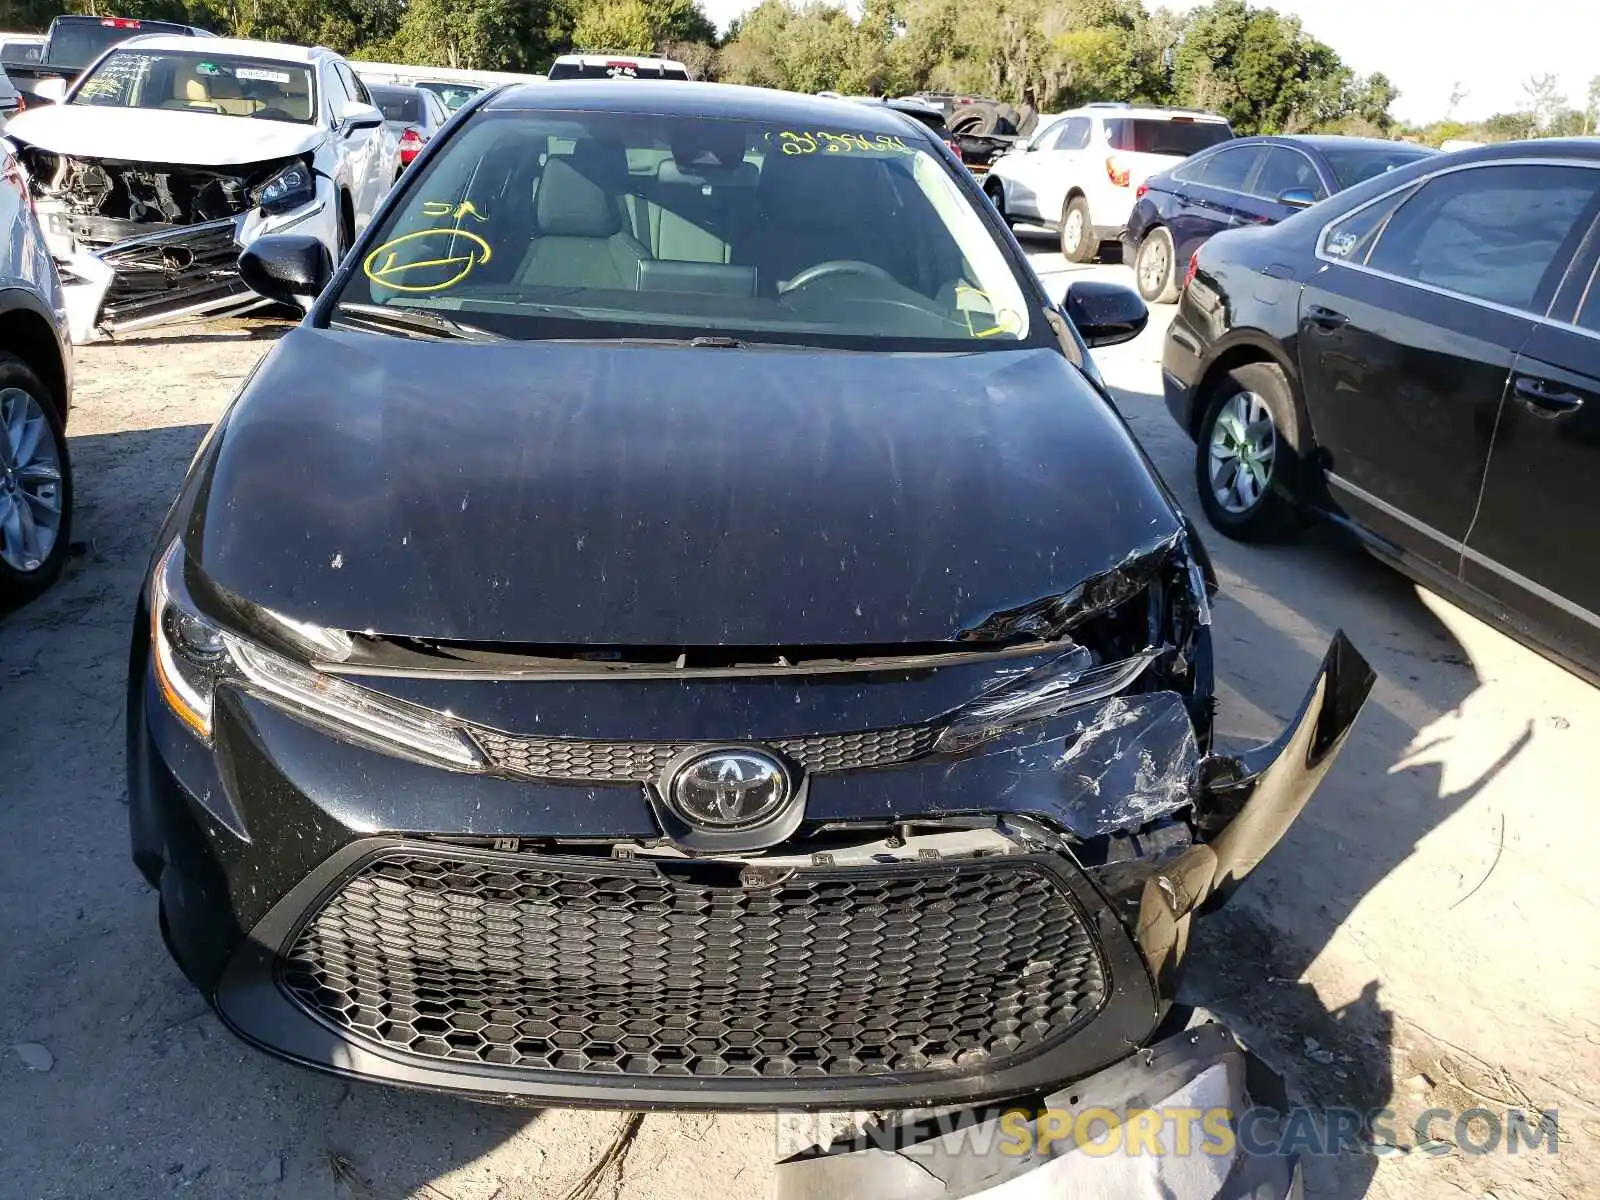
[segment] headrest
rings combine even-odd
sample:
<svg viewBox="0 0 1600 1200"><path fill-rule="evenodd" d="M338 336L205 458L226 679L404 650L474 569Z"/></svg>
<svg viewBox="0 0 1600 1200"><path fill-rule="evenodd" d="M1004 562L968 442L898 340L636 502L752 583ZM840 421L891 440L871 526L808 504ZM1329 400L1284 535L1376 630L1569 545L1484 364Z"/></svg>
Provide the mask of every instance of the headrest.
<svg viewBox="0 0 1600 1200"><path fill-rule="evenodd" d="M200 102L209 102L211 98L209 87L205 81L196 76L192 75L182 80L183 94L181 98L191 103Z"/></svg>
<svg viewBox="0 0 1600 1200"><path fill-rule="evenodd" d="M610 194L565 158L552 158L546 165L538 190L535 217L541 233L548 236L605 238L615 234L620 227L620 216Z"/></svg>

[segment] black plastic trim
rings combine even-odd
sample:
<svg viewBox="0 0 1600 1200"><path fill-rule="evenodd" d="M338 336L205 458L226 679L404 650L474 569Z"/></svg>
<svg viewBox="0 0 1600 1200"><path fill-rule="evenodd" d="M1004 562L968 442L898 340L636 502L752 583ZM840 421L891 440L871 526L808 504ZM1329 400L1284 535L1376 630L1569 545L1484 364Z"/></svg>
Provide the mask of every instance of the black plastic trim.
<svg viewBox="0 0 1600 1200"><path fill-rule="evenodd" d="M276 977L281 954L329 895L376 856L395 851L502 862L518 856L381 836L357 841L335 853L276 904L252 930L222 975L213 1000L223 1021L243 1039L275 1055L333 1074L511 1103L543 1103L614 1108L667 1107L750 1110L885 1107L971 1102L1046 1089L1085 1076L1121 1059L1150 1035L1157 1022L1156 996L1145 964L1105 900L1066 858L1047 856L1051 867L1082 910L1101 951L1107 984L1105 1001L1096 1015L1052 1046L1017 1064L960 1075L887 1075L848 1079L716 1080L682 1078L642 1081L632 1076L602 1077L422 1059L354 1041L304 1010L286 994Z"/></svg>

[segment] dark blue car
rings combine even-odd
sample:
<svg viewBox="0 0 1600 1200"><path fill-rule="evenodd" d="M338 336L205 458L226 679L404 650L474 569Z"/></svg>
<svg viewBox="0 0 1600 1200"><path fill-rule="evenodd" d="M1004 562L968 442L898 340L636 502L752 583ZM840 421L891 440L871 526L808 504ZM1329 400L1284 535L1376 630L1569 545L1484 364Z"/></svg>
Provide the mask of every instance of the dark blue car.
<svg viewBox="0 0 1600 1200"><path fill-rule="evenodd" d="M1339 136L1295 135L1237 139L1191 157L1169 171L1150 177L1138 190L1136 203L1122 237L1124 262L1134 266L1138 289L1147 302L1173 302L1181 289L1178 270L1211 235L1242 225L1271 225L1327 196L1435 152L1425 147L1399 142Z"/></svg>

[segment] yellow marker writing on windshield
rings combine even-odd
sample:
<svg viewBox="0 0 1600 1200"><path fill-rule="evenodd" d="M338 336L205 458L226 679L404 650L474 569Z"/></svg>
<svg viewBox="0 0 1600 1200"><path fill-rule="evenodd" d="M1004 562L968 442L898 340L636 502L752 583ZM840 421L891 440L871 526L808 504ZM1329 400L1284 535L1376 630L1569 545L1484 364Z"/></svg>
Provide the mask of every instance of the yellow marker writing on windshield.
<svg viewBox="0 0 1600 1200"><path fill-rule="evenodd" d="M363 272L372 282L395 291L411 293L426 293L446 290L461 282L479 265L490 261L493 253L489 244L476 234L455 228L442 227L411 232L378 246L363 259ZM449 243L441 246L440 256L415 260L405 259L396 251L399 246L426 238L449 238ZM424 284L407 282L405 278L409 272L455 268L448 277ZM456 240L463 239L469 244L462 254Z"/></svg>
<svg viewBox="0 0 1600 1200"><path fill-rule="evenodd" d="M453 206L447 201L423 201L422 208L424 215L435 217L451 216L458 221L465 217L469 216L481 223L487 222L488 218L477 210L472 201L463 201L457 206Z"/></svg>

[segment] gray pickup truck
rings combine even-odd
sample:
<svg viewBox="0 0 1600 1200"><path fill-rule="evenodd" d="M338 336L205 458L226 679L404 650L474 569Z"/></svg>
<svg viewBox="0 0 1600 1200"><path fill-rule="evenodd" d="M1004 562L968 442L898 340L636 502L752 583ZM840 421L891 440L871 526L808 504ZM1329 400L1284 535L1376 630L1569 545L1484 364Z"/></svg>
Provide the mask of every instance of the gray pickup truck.
<svg viewBox="0 0 1600 1200"><path fill-rule="evenodd" d="M214 37L210 32L196 27L167 22L109 16L61 15L52 20L36 61L0 61L0 66L28 107L58 102L73 79L111 47L130 38L144 34Z"/></svg>

